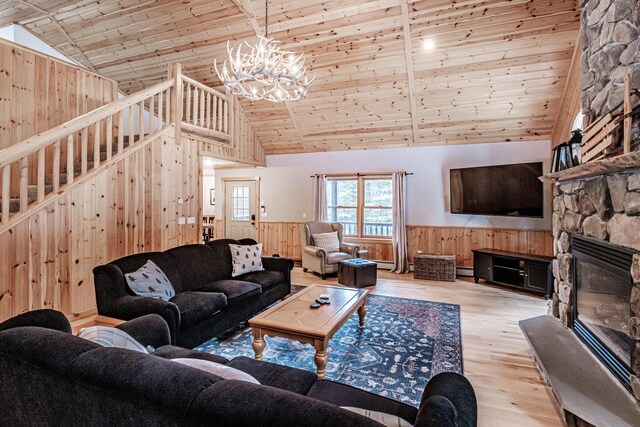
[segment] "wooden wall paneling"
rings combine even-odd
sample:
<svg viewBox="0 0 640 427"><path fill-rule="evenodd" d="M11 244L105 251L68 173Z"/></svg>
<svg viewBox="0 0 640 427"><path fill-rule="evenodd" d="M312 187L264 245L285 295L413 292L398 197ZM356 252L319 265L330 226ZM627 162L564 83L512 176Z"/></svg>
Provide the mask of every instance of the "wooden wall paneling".
<svg viewBox="0 0 640 427"><path fill-rule="evenodd" d="M197 224L177 225L177 215L198 218L200 201L198 144L187 141L178 147L170 134L172 129L168 128L161 136L144 147L71 190L54 202L18 223L0 236L0 244L11 249L0 261L0 265L7 273L0 276L0 321L28 310L47 307L61 310L72 318L83 318L96 312L92 269L113 259L141 251L164 250L179 244L196 243L201 239ZM177 204L178 195L185 200L184 204ZM150 168L161 171L153 174Z"/></svg>

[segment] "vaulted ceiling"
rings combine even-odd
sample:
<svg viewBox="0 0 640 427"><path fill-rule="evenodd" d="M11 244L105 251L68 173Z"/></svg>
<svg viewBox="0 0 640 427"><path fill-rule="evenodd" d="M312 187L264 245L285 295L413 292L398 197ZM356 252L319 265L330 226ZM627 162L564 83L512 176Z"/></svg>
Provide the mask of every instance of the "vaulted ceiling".
<svg viewBox="0 0 640 427"><path fill-rule="evenodd" d="M269 33L290 50L306 53L308 69L317 76L305 100L287 104L241 101L267 154L298 152L549 139L556 117L579 28L579 11L575 0L324 0L270 0L269 5ZM68 56L120 82L121 89L130 93L165 79L168 62L181 61L187 75L212 86L221 85L212 67L214 58L225 59L226 40L254 40L256 33L264 30L264 1L255 0L193 0L119 1L13 0L0 1L0 26L17 22ZM427 52L422 47L424 38L433 38L437 47Z"/></svg>

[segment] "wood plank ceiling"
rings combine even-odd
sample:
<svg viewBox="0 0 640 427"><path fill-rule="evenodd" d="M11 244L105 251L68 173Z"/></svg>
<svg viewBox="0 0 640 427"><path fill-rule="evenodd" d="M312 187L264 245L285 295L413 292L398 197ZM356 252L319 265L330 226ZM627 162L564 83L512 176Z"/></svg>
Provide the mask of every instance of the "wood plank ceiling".
<svg viewBox="0 0 640 427"><path fill-rule="evenodd" d="M576 0L427 0L416 1L392 0L270 0L269 5L269 33L291 50L306 52L308 67L317 77L304 101L286 104L241 101L267 154L299 152L550 139L578 33L579 13ZM164 79L169 61L181 61L188 75L215 87L220 85L212 66L213 58L224 59L226 40L251 41L264 27L264 2L260 0L198 0L114 1L13 0L0 2L0 26L19 23L65 54L107 76L118 80L123 91L135 91ZM433 38L437 47L427 52L422 47L424 38Z"/></svg>

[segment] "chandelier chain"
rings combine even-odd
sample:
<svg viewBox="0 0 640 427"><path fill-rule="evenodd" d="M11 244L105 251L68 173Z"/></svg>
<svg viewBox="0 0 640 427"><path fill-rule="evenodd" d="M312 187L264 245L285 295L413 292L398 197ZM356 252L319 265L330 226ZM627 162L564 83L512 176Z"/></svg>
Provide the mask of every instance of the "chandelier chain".
<svg viewBox="0 0 640 427"><path fill-rule="evenodd" d="M268 38L268 0L265 0L265 37Z"/></svg>

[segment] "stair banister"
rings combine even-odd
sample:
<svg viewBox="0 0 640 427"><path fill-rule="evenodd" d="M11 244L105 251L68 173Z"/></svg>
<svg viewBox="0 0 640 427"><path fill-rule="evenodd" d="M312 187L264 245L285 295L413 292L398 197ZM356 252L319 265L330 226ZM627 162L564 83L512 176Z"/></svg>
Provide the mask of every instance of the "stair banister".
<svg viewBox="0 0 640 427"><path fill-rule="evenodd" d="M135 105L160 92L170 88L174 85L174 81L168 80L152 86L139 92L93 110L52 129L43 132L38 134L10 147L0 150L0 169L33 154L57 141L67 137L69 135L79 132L97 122L120 112L125 108Z"/></svg>

